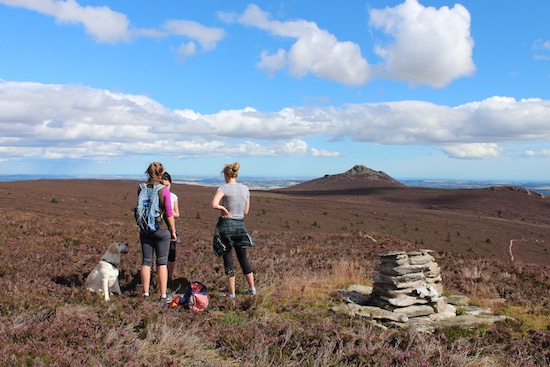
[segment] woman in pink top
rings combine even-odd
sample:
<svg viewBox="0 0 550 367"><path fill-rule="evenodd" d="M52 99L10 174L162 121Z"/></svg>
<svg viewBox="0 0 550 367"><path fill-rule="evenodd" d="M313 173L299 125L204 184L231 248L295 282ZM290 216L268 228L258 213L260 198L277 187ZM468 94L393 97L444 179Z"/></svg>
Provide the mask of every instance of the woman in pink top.
<svg viewBox="0 0 550 367"><path fill-rule="evenodd" d="M164 220L159 229L151 233L147 233L140 229L140 239L142 250L141 280L143 288L143 297L149 297L149 293L151 274L151 269L153 262L153 255L156 255L156 263L159 282L160 300L168 302L172 299L167 294L167 284L168 276L167 267L170 241L176 241L176 232L173 209L172 207L169 188L163 187L158 193L159 195L160 207L163 213ZM148 176L147 186L153 187L162 183L162 176L164 169L161 163L153 161L145 172ZM141 189L138 186L138 196Z"/></svg>
<svg viewBox="0 0 550 367"><path fill-rule="evenodd" d="M178 196L173 192L172 187L172 179L170 174L165 171L162 177L164 186L170 190L170 194L172 207L174 215L174 219L180 217ZM168 262L167 266L168 272L168 282L170 285L174 273L176 257L176 246L179 241L179 236L177 241L170 241L170 248L168 258Z"/></svg>

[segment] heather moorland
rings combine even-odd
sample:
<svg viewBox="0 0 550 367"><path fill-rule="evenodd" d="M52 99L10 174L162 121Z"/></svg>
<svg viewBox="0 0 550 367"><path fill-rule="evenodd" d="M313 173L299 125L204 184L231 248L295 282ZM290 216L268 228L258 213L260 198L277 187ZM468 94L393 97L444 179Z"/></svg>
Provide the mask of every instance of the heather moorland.
<svg viewBox="0 0 550 367"><path fill-rule="evenodd" d="M137 228L132 216L138 181L97 180L35 180L0 184L0 366L415 366L546 366L550 364L550 246L550 199L516 188L498 188L451 190L404 187L374 187L333 189L309 187L305 190L253 191L251 211L245 222L258 246L249 253L255 269L258 292L256 297L238 295L234 302L216 296L226 288L221 259L216 257L211 248L212 234L218 213L209 207L215 187L175 184L172 190L180 196L181 217L176 220L180 239L173 291L182 291L190 280L200 280L209 287L211 310L206 313L195 313L181 308L168 309L156 301L141 299L139 268L141 257ZM392 250L408 250L431 249L441 269L445 294L467 295L474 305L490 307L495 314L511 316L506 321L472 328L440 328L430 334L409 328L380 328L366 318L335 313L330 308L342 301L336 292L353 284L372 285L380 253ZM110 303L85 289L84 280L111 242L129 242L130 250L121 263L120 283L125 297L112 296ZM237 277L237 290L243 290L244 279Z"/></svg>

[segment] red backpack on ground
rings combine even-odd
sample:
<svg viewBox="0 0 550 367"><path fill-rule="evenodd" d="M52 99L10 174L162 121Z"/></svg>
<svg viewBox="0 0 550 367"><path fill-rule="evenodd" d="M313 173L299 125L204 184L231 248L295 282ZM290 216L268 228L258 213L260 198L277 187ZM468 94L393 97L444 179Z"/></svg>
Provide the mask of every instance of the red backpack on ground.
<svg viewBox="0 0 550 367"><path fill-rule="evenodd" d="M192 281L187 289L184 294L176 297L173 300L169 305L169 307L173 307L182 306L187 309L190 309L197 312L208 311L209 309L209 300L207 292L207 287L203 283L196 281Z"/></svg>

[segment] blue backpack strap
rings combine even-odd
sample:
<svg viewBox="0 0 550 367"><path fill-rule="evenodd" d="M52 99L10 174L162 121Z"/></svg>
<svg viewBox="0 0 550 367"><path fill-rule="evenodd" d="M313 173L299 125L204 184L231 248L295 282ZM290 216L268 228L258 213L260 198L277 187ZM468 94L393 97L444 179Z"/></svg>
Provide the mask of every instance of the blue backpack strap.
<svg viewBox="0 0 550 367"><path fill-rule="evenodd" d="M158 212L155 210L151 210L149 211L149 215L148 222L150 227L152 231L156 231L158 228L151 227L153 225L160 225L161 222L156 222L156 218L160 216L161 219L162 217L163 211L162 211L160 198L159 197L159 191L166 186L163 186L165 185L159 184L153 187L153 197L152 206L156 207L154 209L158 208Z"/></svg>

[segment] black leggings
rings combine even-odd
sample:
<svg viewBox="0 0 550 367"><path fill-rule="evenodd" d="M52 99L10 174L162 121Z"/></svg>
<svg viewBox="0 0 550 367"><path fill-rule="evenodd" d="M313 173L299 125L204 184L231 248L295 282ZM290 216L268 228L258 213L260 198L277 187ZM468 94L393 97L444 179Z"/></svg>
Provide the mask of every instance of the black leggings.
<svg viewBox="0 0 550 367"><path fill-rule="evenodd" d="M235 250L239 263L242 269L244 276L253 272L253 271L247 257L246 251L246 247L236 246L232 246ZM235 277L234 270L234 261L231 249L230 251L226 252L223 256L225 274L229 277Z"/></svg>
<svg viewBox="0 0 550 367"><path fill-rule="evenodd" d="M175 262L176 260L176 241L171 241L170 243L170 247L168 255L168 262Z"/></svg>
<svg viewBox="0 0 550 367"><path fill-rule="evenodd" d="M217 223L214 236L223 242L226 246L234 248L236 254L244 275L252 273L253 271L247 258L246 247L254 247L254 244L244 225L244 220L233 219L220 217ZM224 266L225 274L229 277L234 277L234 261L231 249L223 255Z"/></svg>

